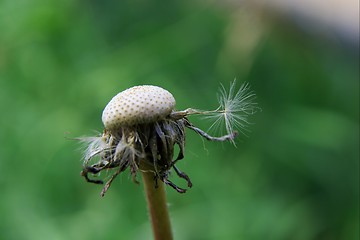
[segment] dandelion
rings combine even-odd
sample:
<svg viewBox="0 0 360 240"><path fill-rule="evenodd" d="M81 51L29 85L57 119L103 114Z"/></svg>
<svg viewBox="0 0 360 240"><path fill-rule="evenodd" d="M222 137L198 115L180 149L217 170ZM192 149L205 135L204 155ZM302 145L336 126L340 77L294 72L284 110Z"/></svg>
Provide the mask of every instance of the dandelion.
<svg viewBox="0 0 360 240"><path fill-rule="evenodd" d="M100 192L103 197L115 178L126 169L130 169L130 173L134 182L137 182L137 173L141 172L143 179L155 239L172 239L170 224L165 196L164 185L168 185L180 193L185 193L187 189L178 186L169 179L171 170L175 171L178 176L186 181L188 188L192 188L192 183L188 175L177 168L176 163L184 157L185 141L186 137L185 128L191 129L201 136L210 141L229 141L235 145L234 139L239 133L234 129L244 129L248 123L247 116L255 112L257 106L253 101L256 95L249 90L249 84L243 84L238 91L235 91L235 80L230 86L228 93L222 85L218 98L220 106L216 109L211 111L205 111L189 108L182 111L175 110L175 99L171 93L161 87L146 85L133 87L119 93L106 105L102 115L102 121L104 125L104 132L94 137L79 138L86 146L84 153L83 169L80 174L89 182L97 184L103 184L103 180L97 179L100 173L111 169L115 170ZM214 120L212 127L224 124L227 134L217 137L212 136L192 124L188 118L192 115L203 115ZM178 155L174 158L174 150L176 146L180 149Z"/></svg>
<svg viewBox="0 0 360 240"><path fill-rule="evenodd" d="M188 188L193 187L189 176L176 167L176 162L184 158L185 138L185 128L189 128L209 141L229 141L235 145L234 139L238 134L237 130L243 132L249 123L246 117L256 112L257 106L254 101L255 95L250 89L249 84L245 83L236 91L236 82L232 81L228 93L222 84L218 98L220 106L216 110L205 111L189 108L182 111L175 111L175 100L172 94L163 88L148 85L132 87L118 94L108 103L103 112L102 119L105 128L102 134L94 137L83 138L79 139L87 145L84 155L84 165L81 174L89 182L103 184L102 180L89 178L89 174L96 178L102 170L116 169L115 173L109 178L100 195L104 195L117 175L129 168L133 181L137 182L136 177L138 172L149 172L153 174L156 185L159 180L170 186L180 193L185 193L186 189L176 186L169 178L171 168L181 178L186 179ZM225 125L227 134L219 137L214 137L193 125L187 118L192 115L203 115L215 121L210 128ZM173 159L175 145L180 149L177 157ZM91 164L95 159L99 161Z"/></svg>

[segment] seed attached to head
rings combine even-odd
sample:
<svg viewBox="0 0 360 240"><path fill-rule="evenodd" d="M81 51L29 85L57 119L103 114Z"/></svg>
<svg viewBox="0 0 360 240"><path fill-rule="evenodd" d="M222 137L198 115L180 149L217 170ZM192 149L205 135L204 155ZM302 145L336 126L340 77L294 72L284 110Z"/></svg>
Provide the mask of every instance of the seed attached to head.
<svg viewBox="0 0 360 240"><path fill-rule="evenodd" d="M102 121L106 129L110 131L113 131L121 127L141 124L152 123L163 119L171 113L175 105L175 100L171 93L164 89L156 86L145 85L143 86L136 86L123 91L119 93L108 103L103 112L102 117Z"/></svg>

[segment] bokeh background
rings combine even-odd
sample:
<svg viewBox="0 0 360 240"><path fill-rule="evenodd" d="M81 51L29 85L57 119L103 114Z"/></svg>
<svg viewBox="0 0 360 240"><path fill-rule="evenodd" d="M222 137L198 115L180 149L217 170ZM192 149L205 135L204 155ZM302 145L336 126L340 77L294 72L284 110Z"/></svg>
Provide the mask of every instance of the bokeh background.
<svg viewBox="0 0 360 240"><path fill-rule="evenodd" d="M168 187L167 192L175 239L291 239L352 240L359 238L359 1L289 1L281 0L265 1L138 1L0 0L0 240L33 240L152 239L147 215L142 184L132 184L128 171L118 177L104 198L99 197L101 187L87 183L80 176L82 152L79 143L69 139L80 136L91 136L97 131L102 131L101 114L106 103L117 93L131 86L142 84L159 85L171 91L177 100L177 108L215 109L218 105L216 94L220 85L227 86L236 77L238 84L248 81L257 95L257 100L262 111L252 117L248 133L239 137L236 148L227 143L220 144L204 141L189 130L185 159L177 165L193 179L194 187L182 196ZM205 131L212 123L192 116L191 121ZM184 187L184 182L173 176L172 180Z"/></svg>

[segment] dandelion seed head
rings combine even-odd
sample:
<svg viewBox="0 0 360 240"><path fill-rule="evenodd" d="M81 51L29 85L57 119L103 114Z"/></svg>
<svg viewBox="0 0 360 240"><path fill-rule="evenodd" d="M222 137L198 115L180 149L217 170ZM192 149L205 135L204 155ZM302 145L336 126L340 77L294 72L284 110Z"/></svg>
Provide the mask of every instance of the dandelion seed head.
<svg viewBox="0 0 360 240"><path fill-rule="evenodd" d="M154 173L154 181L160 180L180 193L185 193L186 189L179 187L169 180L170 170L174 169L176 174L187 182L189 189L192 185L189 177L175 166L178 161L184 158L186 137L185 128L190 129L209 141L229 141L235 144L234 139L237 135L236 129L244 130L249 123L247 117L255 112L257 106L253 101L256 95L249 90L249 84L244 84L236 91L235 80L230 86L229 93L222 85L218 97L220 107L212 111L203 111L191 108L181 111L175 111L175 100L171 93L161 87L146 85L133 87L121 92L112 98L103 111L102 120L104 127L103 133L95 137L79 138L79 140L87 145L84 151L84 165L81 174L88 182L103 184L102 180L89 178L89 175L97 177L101 171L107 171L114 168L115 171L102 189L101 196L107 191L115 177L127 169L129 169L134 182L137 182L136 177L138 171ZM224 125L227 132L224 136L214 137L193 125L189 120L188 116L197 114L204 115L214 120L212 127ZM178 154L174 158L175 146L179 148Z"/></svg>

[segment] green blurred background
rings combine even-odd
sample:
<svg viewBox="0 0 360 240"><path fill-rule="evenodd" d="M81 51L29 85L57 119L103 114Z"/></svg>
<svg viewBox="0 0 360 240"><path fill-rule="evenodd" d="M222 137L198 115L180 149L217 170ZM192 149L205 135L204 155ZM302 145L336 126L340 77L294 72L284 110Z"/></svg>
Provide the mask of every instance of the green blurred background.
<svg viewBox="0 0 360 240"><path fill-rule="evenodd" d="M131 86L142 84L159 85L169 90L176 97L178 110L187 108L212 109L217 107L217 93L220 83L226 86L236 77L239 85L245 81L250 82L262 110L251 118L248 136L240 135L236 148L229 144L205 142L193 132L188 131L186 158L177 165L191 177L194 187L182 196L168 187L167 192L175 239L305 239L359 239L359 58L358 35L331 22L323 22L296 11L234 1L110 1L0 0L0 239L9 240L30 239L73 240L110 239L152 239L142 185L132 184L128 171L119 176L104 198L99 197L101 186L86 183L79 175L82 166L80 144L67 138L93 135L95 131L102 131L101 114L106 103L117 93ZM212 124L192 116L191 121L199 127L205 130ZM173 176L172 180L184 187L184 182Z"/></svg>

